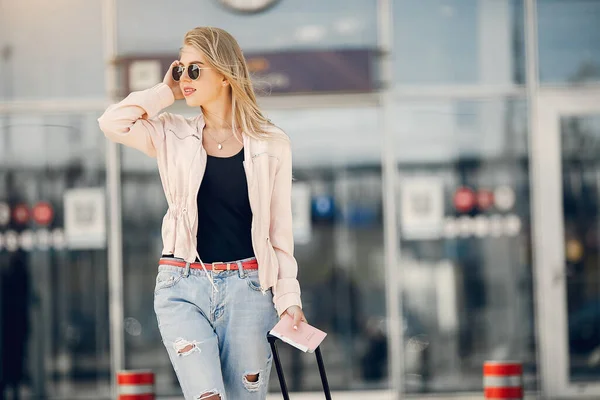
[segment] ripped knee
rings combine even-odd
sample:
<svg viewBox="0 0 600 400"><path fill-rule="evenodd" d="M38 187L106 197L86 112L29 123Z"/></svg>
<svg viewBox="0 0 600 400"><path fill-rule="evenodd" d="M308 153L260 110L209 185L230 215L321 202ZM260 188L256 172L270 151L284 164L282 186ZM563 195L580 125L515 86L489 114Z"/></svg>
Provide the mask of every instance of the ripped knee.
<svg viewBox="0 0 600 400"><path fill-rule="evenodd" d="M221 400L221 397L217 390L211 390L213 391L206 392L195 398L195 400Z"/></svg>
<svg viewBox="0 0 600 400"><path fill-rule="evenodd" d="M243 382L246 389L251 392L258 391L259 388L262 382L261 377L262 377L261 372L257 372L259 373L250 373L244 374L243 378Z"/></svg>
<svg viewBox="0 0 600 400"><path fill-rule="evenodd" d="M196 352L201 352L198 346L200 342L194 341L191 342L179 337L173 344L173 346L179 357L180 356L187 356Z"/></svg>

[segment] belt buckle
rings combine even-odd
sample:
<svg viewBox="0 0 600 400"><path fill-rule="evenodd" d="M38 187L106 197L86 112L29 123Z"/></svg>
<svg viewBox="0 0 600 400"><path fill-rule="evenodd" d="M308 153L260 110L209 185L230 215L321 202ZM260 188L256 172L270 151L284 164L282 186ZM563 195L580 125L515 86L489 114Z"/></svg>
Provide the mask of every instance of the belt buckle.
<svg viewBox="0 0 600 400"><path fill-rule="evenodd" d="M230 263L226 263L221 261L217 261L212 263L214 269L215 265L216 265L220 264L225 266L226 264L226 270L229 271L230 271ZM218 268L217 270L219 270Z"/></svg>

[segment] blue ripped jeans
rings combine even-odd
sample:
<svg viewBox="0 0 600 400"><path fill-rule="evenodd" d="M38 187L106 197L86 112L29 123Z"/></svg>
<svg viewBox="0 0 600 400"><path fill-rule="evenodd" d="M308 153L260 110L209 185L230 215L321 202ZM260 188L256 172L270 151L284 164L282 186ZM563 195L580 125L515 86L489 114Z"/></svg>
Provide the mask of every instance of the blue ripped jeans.
<svg viewBox="0 0 600 400"><path fill-rule="evenodd" d="M272 301L271 289L263 294L260 290L257 270L207 271L159 264L154 297L154 306L162 338L184 394L186 400L199 400L218 394L222 400L236 400L240 399L257 400L266 400L272 360L272 355L266 336L268 331L277 323L278 317ZM218 291L213 290L212 279ZM259 379L252 383L257 374Z"/></svg>

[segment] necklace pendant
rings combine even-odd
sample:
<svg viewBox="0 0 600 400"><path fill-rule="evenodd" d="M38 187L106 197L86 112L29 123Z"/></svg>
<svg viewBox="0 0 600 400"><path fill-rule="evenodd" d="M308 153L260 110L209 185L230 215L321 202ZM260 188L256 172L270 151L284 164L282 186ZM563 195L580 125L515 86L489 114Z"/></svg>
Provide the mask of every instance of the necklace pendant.
<svg viewBox="0 0 600 400"><path fill-rule="evenodd" d="M217 146L220 151L222 149L222 145L221 144L217 144L219 145Z"/></svg>

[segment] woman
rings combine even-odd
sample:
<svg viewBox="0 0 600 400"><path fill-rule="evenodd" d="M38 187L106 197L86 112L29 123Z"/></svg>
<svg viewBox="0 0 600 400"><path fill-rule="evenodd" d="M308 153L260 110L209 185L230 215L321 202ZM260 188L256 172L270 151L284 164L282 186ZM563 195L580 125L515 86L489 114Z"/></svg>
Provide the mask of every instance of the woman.
<svg viewBox="0 0 600 400"><path fill-rule="evenodd" d="M258 107L245 60L237 42L230 34L218 28L200 27L189 31L185 36L179 60L173 62L162 83L148 90L132 93L120 103L110 106L99 120L100 128L110 140L138 149L156 159L168 206L162 225L163 251L159 262L154 304L162 337L186 399L266 399L272 354L265 336L283 314L289 314L296 325L305 318L302 312L296 262L293 253L291 202L291 152L288 137L264 117ZM199 107L200 114L192 119L159 111L184 97L188 107Z"/></svg>

